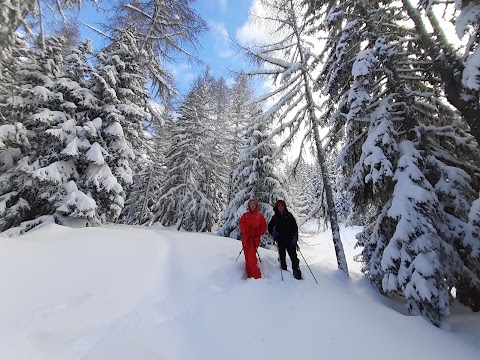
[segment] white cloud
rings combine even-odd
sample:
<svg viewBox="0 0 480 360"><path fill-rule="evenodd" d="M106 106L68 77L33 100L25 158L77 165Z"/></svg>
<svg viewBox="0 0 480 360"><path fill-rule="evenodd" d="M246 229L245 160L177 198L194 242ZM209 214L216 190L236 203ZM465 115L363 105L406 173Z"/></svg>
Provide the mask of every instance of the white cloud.
<svg viewBox="0 0 480 360"><path fill-rule="evenodd" d="M254 17L250 15L246 23L241 27L237 29L236 34L239 43L243 46L247 46L263 44L268 43L268 39L272 37L268 34L268 30L264 22L260 21L255 21ZM266 11L259 0L253 0L250 9L250 13L260 15L266 13Z"/></svg>
<svg viewBox="0 0 480 360"><path fill-rule="evenodd" d="M193 73L191 65L187 63L179 63L177 64L170 64L169 69L169 70L177 80L178 81L186 83L191 82L195 76L195 74Z"/></svg>
<svg viewBox="0 0 480 360"><path fill-rule="evenodd" d="M215 22L210 22L209 24L213 35L215 39L215 43L221 57L226 58L233 57L234 53L230 48L230 41L228 31L223 23Z"/></svg>
<svg viewBox="0 0 480 360"><path fill-rule="evenodd" d="M175 64L170 64L170 70L175 77L177 77L181 75L183 75L192 67L187 63L177 63Z"/></svg>
<svg viewBox="0 0 480 360"><path fill-rule="evenodd" d="M186 82L190 82L194 80L196 76L195 74L191 73L185 73L183 76L184 81Z"/></svg>
<svg viewBox="0 0 480 360"><path fill-rule="evenodd" d="M241 27L237 30L236 35L238 40L241 45L246 46L265 43L266 37L262 33L258 31L252 23L248 22Z"/></svg>

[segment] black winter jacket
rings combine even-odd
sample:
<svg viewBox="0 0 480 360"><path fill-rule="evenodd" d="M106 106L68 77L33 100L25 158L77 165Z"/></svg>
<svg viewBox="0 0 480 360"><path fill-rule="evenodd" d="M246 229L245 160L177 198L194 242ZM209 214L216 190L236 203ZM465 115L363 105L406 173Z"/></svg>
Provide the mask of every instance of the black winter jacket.
<svg viewBox="0 0 480 360"><path fill-rule="evenodd" d="M275 207L274 209L275 213L270 221L268 225L268 230L271 235L273 231L277 231L280 234L276 241L285 245L285 246L289 246L293 237L296 236L298 237L298 227L295 219L293 215L285 208L284 213L280 214Z"/></svg>

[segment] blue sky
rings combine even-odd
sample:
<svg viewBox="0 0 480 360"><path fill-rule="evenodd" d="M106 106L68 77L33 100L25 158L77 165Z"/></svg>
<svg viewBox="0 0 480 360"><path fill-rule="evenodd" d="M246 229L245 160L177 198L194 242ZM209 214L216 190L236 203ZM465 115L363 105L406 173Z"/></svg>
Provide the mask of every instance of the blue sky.
<svg viewBox="0 0 480 360"><path fill-rule="evenodd" d="M244 43L255 36L247 23L250 9L254 0L197 0L192 6L207 23L210 30L199 38L201 47L196 54L205 64L209 64L216 77L223 76L227 81L231 80L232 75L229 70L239 70L248 66L240 53L231 46L229 36ZM195 76L203 70L203 65L190 62L186 60L173 64L171 69L175 74L181 93L187 92ZM79 20L97 27L105 18L104 11L97 12L92 4L86 3L79 15ZM81 25L81 36L92 38L95 48L101 48L104 42L95 32ZM99 5L108 6L105 0L99 0Z"/></svg>

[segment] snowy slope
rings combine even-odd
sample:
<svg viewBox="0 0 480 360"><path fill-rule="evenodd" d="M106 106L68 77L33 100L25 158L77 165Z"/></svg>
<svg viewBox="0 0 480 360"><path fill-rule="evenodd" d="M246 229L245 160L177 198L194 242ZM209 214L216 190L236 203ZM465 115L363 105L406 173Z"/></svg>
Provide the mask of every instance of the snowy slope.
<svg viewBox="0 0 480 360"><path fill-rule="evenodd" d="M480 316L463 309L453 318L451 331L437 329L419 317L407 317L394 310L395 304L377 295L359 274L358 265L352 261L355 228L342 229L342 233L352 277L346 278L335 269L335 259L329 233L317 233L313 225L302 235L302 251L318 281L317 286L301 257L301 266L305 279L297 282L289 273L284 273L285 282L281 280L275 252L263 249L259 250L262 259L261 268L265 278L260 280L244 280L243 255L235 262L241 247L238 241L210 235L182 233L164 229L117 226L98 228L72 229L51 225L18 238L0 238L0 359L84 359L142 359L206 359L210 360L241 359L383 359L386 355L390 359L452 359L480 359Z"/></svg>

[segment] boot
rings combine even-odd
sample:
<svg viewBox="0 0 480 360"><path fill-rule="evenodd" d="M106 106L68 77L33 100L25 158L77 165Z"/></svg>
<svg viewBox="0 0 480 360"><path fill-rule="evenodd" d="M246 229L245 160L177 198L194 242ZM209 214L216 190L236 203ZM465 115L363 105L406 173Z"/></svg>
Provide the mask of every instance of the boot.
<svg viewBox="0 0 480 360"><path fill-rule="evenodd" d="M300 280L302 279L302 274L300 270L298 269L293 269L293 275L295 279Z"/></svg>

